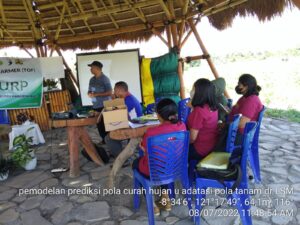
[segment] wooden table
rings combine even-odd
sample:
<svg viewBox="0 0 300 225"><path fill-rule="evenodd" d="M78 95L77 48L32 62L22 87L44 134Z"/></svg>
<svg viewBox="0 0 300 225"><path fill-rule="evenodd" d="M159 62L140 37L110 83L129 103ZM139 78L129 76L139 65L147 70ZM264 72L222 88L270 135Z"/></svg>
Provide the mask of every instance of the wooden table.
<svg viewBox="0 0 300 225"><path fill-rule="evenodd" d="M113 164L113 166L109 176L108 185L112 189L115 185L115 178L117 173L121 168L125 161L133 155L141 140L144 134L149 127L158 126L156 125L153 125L149 126L145 126L137 128L128 128L111 131L109 135L111 139L119 140L123 140L130 139L129 143L127 145L118 156L115 160Z"/></svg>
<svg viewBox="0 0 300 225"><path fill-rule="evenodd" d="M98 116L94 117L77 119L57 120L53 120L53 127L67 127L68 137L68 141L70 160L70 166L69 177L76 177L80 175L79 151L79 143L81 143L85 149L87 153L94 162L99 165L104 165L104 163L99 156L91 139L85 127L89 125L96 125Z"/></svg>

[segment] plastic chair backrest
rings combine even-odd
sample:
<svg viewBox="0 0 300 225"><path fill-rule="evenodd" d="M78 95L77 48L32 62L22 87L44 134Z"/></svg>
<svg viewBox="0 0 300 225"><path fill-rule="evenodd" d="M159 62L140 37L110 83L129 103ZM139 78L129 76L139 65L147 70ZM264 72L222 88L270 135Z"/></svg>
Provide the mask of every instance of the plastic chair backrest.
<svg viewBox="0 0 300 225"><path fill-rule="evenodd" d="M152 104L148 104L146 108L146 112L145 110L146 114L152 114L156 111L155 110L156 103L150 103Z"/></svg>
<svg viewBox="0 0 300 225"><path fill-rule="evenodd" d="M10 122L8 112L7 110L0 110L0 124L10 124Z"/></svg>
<svg viewBox="0 0 300 225"><path fill-rule="evenodd" d="M266 110L266 108L264 105L263 108L259 114L257 122L258 124L254 137L253 144L254 146L258 147L259 135L260 131L260 127L262 120L263 117Z"/></svg>
<svg viewBox="0 0 300 225"><path fill-rule="evenodd" d="M188 115L190 114L191 110L191 108L187 106L187 104L190 100L190 98L188 98L181 100L178 104L178 114L179 120L183 122L184 123L188 122L187 121Z"/></svg>
<svg viewBox="0 0 300 225"><path fill-rule="evenodd" d="M227 106L230 110L232 108L233 100L229 98L227 100Z"/></svg>
<svg viewBox="0 0 300 225"><path fill-rule="evenodd" d="M247 122L244 131L243 137L242 150L241 169L243 173L243 177L242 179L243 181L247 181L248 177L247 172L247 165L248 155L251 150L254 139L254 136L256 131L258 127L258 124L259 123L251 121L253 122Z"/></svg>
<svg viewBox="0 0 300 225"><path fill-rule="evenodd" d="M226 142L226 151L231 153L234 148L236 136L238 130L238 126L242 115L240 114L236 114L238 115L234 115L233 121L230 124L228 130L228 134Z"/></svg>
<svg viewBox="0 0 300 225"><path fill-rule="evenodd" d="M184 179L188 177L188 158L189 136L189 131L180 131L149 137L147 141L147 147L149 164L150 174L150 182L155 185L169 184L179 179Z"/></svg>

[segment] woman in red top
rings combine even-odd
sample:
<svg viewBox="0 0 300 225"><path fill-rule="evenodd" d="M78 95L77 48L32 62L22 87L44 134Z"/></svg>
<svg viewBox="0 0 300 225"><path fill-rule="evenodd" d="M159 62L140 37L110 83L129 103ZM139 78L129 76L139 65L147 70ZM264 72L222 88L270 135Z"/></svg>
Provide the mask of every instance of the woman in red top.
<svg viewBox="0 0 300 225"><path fill-rule="evenodd" d="M247 122L252 121L257 121L260 112L263 108L263 105L258 97L261 90L261 88L257 83L256 78L249 74L242 74L239 79L238 84L235 89L237 94L239 94L243 95L233 107L231 113L230 111L229 120L231 121L233 120L233 116L237 114L242 114L242 116L239 125L239 129L240 133L243 133L244 128Z"/></svg>
<svg viewBox="0 0 300 225"><path fill-rule="evenodd" d="M257 83L256 78L249 74L242 74L239 79L238 84L235 89L237 94L243 95L233 107L229 115L229 121L232 122L234 115L238 114L242 114L242 116L239 125L239 129L236 138L235 144L238 145L242 143L242 138L245 126L247 122L252 121L257 121L260 113L263 108L263 105L258 97L261 90L261 87Z"/></svg>
<svg viewBox="0 0 300 225"><path fill-rule="evenodd" d="M140 145L141 149L146 153L141 157L135 160L132 165L133 169L136 169L147 178L149 177L149 169L147 147L147 138L152 136L169 133L179 131L185 131L186 127L184 123L178 121L178 109L176 103L170 99L166 98L159 101L156 107L157 116L160 122L160 125L147 129L147 130ZM171 208L171 203L169 198L167 194L162 194L160 201L154 203L154 214L159 216L160 212L160 208L170 212ZM168 187L164 186L162 188L166 189Z"/></svg>
<svg viewBox="0 0 300 225"><path fill-rule="evenodd" d="M213 149L217 141L218 135L218 116L216 99L215 92L215 87L212 82L207 79L198 79L194 84L191 97L191 104L193 108L191 113L188 118L188 127L190 131L190 141L189 156L189 160L195 160L199 161L210 153Z"/></svg>

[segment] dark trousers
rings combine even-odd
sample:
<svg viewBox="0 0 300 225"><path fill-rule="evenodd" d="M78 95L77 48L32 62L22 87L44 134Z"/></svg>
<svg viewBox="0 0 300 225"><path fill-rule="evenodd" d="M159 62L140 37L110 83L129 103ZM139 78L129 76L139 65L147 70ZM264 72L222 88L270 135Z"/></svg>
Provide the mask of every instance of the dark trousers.
<svg viewBox="0 0 300 225"><path fill-rule="evenodd" d="M189 162L193 160L199 161L204 158L203 156L199 155L195 148L193 144L190 144L189 147L189 151L188 160Z"/></svg>
<svg viewBox="0 0 300 225"><path fill-rule="evenodd" d="M101 120L100 120L98 124L97 122L97 128L100 136L101 136L103 142L105 140L105 136L109 133L105 131L105 127L104 123L103 116L101 116ZM100 112L102 111L103 107L95 109L94 108L95 111Z"/></svg>

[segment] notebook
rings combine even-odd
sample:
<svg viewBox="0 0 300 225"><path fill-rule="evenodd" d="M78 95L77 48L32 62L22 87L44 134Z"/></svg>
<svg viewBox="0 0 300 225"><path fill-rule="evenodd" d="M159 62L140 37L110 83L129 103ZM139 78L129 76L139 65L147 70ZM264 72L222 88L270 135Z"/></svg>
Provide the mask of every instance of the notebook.
<svg viewBox="0 0 300 225"><path fill-rule="evenodd" d="M212 152L203 159L197 164L197 168L201 168L218 169L227 169L229 163L230 153L224 152Z"/></svg>

